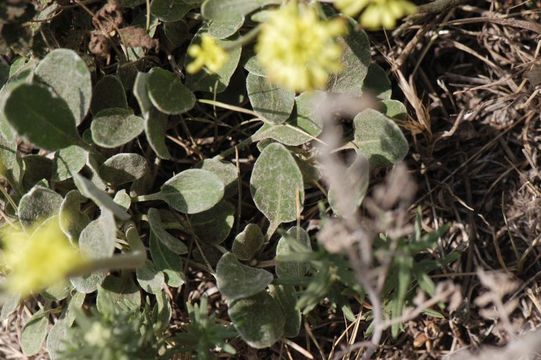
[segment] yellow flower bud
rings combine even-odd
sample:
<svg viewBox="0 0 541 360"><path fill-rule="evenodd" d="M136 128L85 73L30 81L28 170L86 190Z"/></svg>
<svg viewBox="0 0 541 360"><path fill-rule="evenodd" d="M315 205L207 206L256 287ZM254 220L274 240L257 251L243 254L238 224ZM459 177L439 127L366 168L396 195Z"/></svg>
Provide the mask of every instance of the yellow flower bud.
<svg viewBox="0 0 541 360"><path fill-rule="evenodd" d="M256 47L257 58L270 80L280 86L298 92L308 90L325 88L330 74L337 73L342 69L341 62L342 47L336 42L336 37L346 33L346 27L343 21L336 19L328 21L321 21L315 7L289 2L288 4L270 13L267 20L263 23Z"/></svg>
<svg viewBox="0 0 541 360"><path fill-rule="evenodd" d="M188 54L194 59L191 63L187 65L186 70L189 73L195 73L199 71L204 67L210 72L214 73L220 70L227 60L227 52L218 44L214 38L206 34L201 36L201 43L191 45L188 49Z"/></svg>
<svg viewBox="0 0 541 360"><path fill-rule="evenodd" d="M0 267L7 272L6 287L8 291L19 294L23 297L36 293L62 280L71 273L87 263L86 259L82 256L77 248L72 245L60 228L58 217L54 216L42 222L38 222L29 228L7 225L0 229L0 242L2 246L0 253Z"/></svg>

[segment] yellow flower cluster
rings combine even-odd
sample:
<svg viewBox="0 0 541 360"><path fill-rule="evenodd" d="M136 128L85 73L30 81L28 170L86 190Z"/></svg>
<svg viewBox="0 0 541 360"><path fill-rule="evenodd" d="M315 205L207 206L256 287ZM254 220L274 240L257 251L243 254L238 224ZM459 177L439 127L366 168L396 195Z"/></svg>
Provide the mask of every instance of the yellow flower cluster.
<svg viewBox="0 0 541 360"><path fill-rule="evenodd" d="M406 0L335 0L336 7L344 14L348 16L354 16L364 10L360 17L359 22L363 27L373 30L377 30L382 28L391 29L395 27L397 20L405 16L415 13L416 9L415 5Z"/></svg>
<svg viewBox="0 0 541 360"><path fill-rule="evenodd" d="M341 62L342 48L336 41L336 37L345 33L346 29L345 23L338 19L327 21L320 20L319 14L314 7L302 5L293 1L269 14L267 19L262 25L256 48L258 61L265 70L270 80L281 86L298 92L307 90L324 88L327 83L330 74L336 73L341 70Z"/></svg>
<svg viewBox="0 0 541 360"><path fill-rule="evenodd" d="M0 242L2 246L0 252L0 264L2 269L7 272L6 287L8 291L19 294L23 297L36 293L62 280L71 273L87 263L86 259L81 255L77 248L72 245L60 228L57 215L26 229L19 226L6 225L0 231Z"/></svg>
<svg viewBox="0 0 541 360"><path fill-rule="evenodd" d="M214 38L206 34L202 35L200 44L192 44L188 49L188 53L194 60L186 67L186 71L193 74L199 71L204 67L210 72L215 73L224 65L227 60L227 53L217 42Z"/></svg>

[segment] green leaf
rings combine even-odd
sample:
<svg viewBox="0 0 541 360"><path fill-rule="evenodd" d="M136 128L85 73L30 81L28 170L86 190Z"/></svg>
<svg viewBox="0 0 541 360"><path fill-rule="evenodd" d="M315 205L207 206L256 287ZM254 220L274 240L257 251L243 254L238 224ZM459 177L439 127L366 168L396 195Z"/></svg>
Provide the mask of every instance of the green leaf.
<svg viewBox="0 0 541 360"><path fill-rule="evenodd" d="M138 287L130 277L126 276L118 277L109 274L99 286L97 291L96 306L99 312L103 313L112 314L118 311L119 306L127 311L138 311L141 305L141 295Z"/></svg>
<svg viewBox="0 0 541 360"><path fill-rule="evenodd" d="M121 81L115 76L109 74L98 81L94 89L91 107L91 113L96 114L102 110L112 108L129 108L125 90Z"/></svg>
<svg viewBox="0 0 541 360"><path fill-rule="evenodd" d="M62 98L67 104L72 113L77 125L81 123L88 111L91 102L92 92L91 74L85 63L76 52L68 49L56 49L48 53L45 58L41 60L35 70L37 78L52 88L56 94Z"/></svg>
<svg viewBox="0 0 541 360"><path fill-rule="evenodd" d="M151 5L151 13L155 16L161 20L165 22L172 22L182 20L187 13L193 8L197 6L192 2L184 0L154 0Z"/></svg>
<svg viewBox="0 0 541 360"><path fill-rule="evenodd" d="M195 96L180 80L174 73L157 67L150 70L147 84L148 94L153 105L162 112L170 115L181 114L191 109L195 104Z"/></svg>
<svg viewBox="0 0 541 360"><path fill-rule="evenodd" d="M233 17L244 16L264 6L272 4L281 4L281 0L206 0L203 4L201 8L202 15L207 19L211 19L215 21L220 21L224 22Z"/></svg>
<svg viewBox="0 0 541 360"><path fill-rule="evenodd" d="M98 145L105 148L115 148L125 144L134 139L142 133L144 129L144 120L140 117L134 115L130 109L116 108L112 108L103 110L96 114L91 124L92 140Z"/></svg>
<svg viewBox="0 0 541 360"><path fill-rule="evenodd" d="M321 91L304 92L295 99L296 104L292 115L284 124L264 124L252 137L254 141L259 141L267 139L271 139L288 146L298 146L311 141L315 138L320 135L323 126L321 122L320 116L314 113L321 98L325 93Z"/></svg>
<svg viewBox="0 0 541 360"><path fill-rule="evenodd" d="M233 196L237 193L238 189L238 172L237 168L234 164L230 162L222 161L215 159L205 159L200 165L201 169L209 171L215 174L221 179L225 186L225 191L224 198L229 198Z"/></svg>
<svg viewBox="0 0 541 360"><path fill-rule="evenodd" d="M165 280L163 272L157 270L153 263L151 261L147 260L143 266L136 269L136 275L137 281L142 289L148 293L153 294L157 294L164 288L165 284Z"/></svg>
<svg viewBox="0 0 541 360"><path fill-rule="evenodd" d="M148 73L138 72L135 79L133 89L133 93L139 105L143 117L146 117L153 106L148 93L148 81L150 74Z"/></svg>
<svg viewBox="0 0 541 360"><path fill-rule="evenodd" d="M389 99L387 100L383 100L384 110L385 115L390 118L395 119L402 120L406 120L407 118L407 109L405 105L401 102L396 100Z"/></svg>
<svg viewBox="0 0 541 360"><path fill-rule="evenodd" d="M262 77L266 77L267 75L264 69L259 62L257 57L256 55L252 55L246 62L244 66L244 69L248 71L250 73L254 75Z"/></svg>
<svg viewBox="0 0 541 360"><path fill-rule="evenodd" d="M409 149L407 141L401 130L395 122L379 112L372 109L368 109L355 116L354 121L355 132L353 141L363 155L367 157L373 166L390 166L402 160L406 155Z"/></svg>
<svg viewBox="0 0 541 360"><path fill-rule="evenodd" d="M226 61L218 71L214 73L209 73L203 69L203 70L193 74L188 74L186 80L186 84L192 91L204 91L212 93L219 93L224 91L229 84L230 80L237 68L241 56L242 48L241 46L237 46L228 51L228 56ZM229 40L217 40L217 44L225 48L230 47L235 42L234 38ZM191 43L198 43L205 32L199 32L193 39ZM189 61L192 59L188 58L186 59Z"/></svg>
<svg viewBox="0 0 541 360"><path fill-rule="evenodd" d="M302 174L295 160L288 150L282 144L274 143L267 146L259 156L254 166L250 181L251 194L256 206L267 218L270 222L276 226L283 222L295 221L297 215L297 197L299 200L299 205L302 211L302 205L304 201L304 188Z"/></svg>
<svg viewBox="0 0 541 360"><path fill-rule="evenodd" d="M0 132L3 136L5 138L10 141L15 141L16 134L15 131L9 123L5 115L5 105L11 91L21 84L26 83L30 83L33 77L33 73L31 68L24 68L24 69L10 76L9 80L0 88Z"/></svg>
<svg viewBox="0 0 541 360"><path fill-rule="evenodd" d="M60 227L64 233L72 242L76 242L79 238L82 231L90 222L89 218L85 213L81 212L81 204L87 200L76 190L71 190L66 195L61 205L59 215L59 223Z"/></svg>
<svg viewBox="0 0 541 360"><path fill-rule="evenodd" d="M273 275L269 272L265 270L244 265L240 263L234 254L230 253L226 253L220 259L216 267L216 274L217 286L222 295L231 303L236 300L245 298L256 294L264 290L273 280Z"/></svg>
<svg viewBox="0 0 541 360"><path fill-rule="evenodd" d="M154 208L148 209L148 221L152 232L158 240L170 250L176 254L187 254L188 250L187 246L177 238L167 232L162 222L159 211Z"/></svg>
<svg viewBox="0 0 541 360"><path fill-rule="evenodd" d="M208 243L219 244L223 242L229 235L234 224L235 218L235 207L227 201L223 200L210 209L193 215L190 218L191 225L194 232L198 237L201 240Z"/></svg>
<svg viewBox="0 0 541 360"><path fill-rule="evenodd" d="M91 221L82 231L79 240L79 245L80 249L83 254L92 258L106 258L112 256L114 252L116 241L116 225L112 213L106 210L102 210L102 213L98 219Z"/></svg>
<svg viewBox="0 0 541 360"><path fill-rule="evenodd" d="M77 174L74 174L73 179L76 186L80 192L83 196L90 199L97 205L101 208L105 208L109 210L119 219L124 221L128 220L130 216L123 207L115 203L111 197L105 192L96 187L91 181Z"/></svg>
<svg viewBox="0 0 541 360"><path fill-rule="evenodd" d="M166 276L165 281L169 286L177 288L182 286L185 281L185 276L182 270L182 261L180 257L169 250L157 239L151 231L150 236L149 246L152 259L156 269L163 272Z"/></svg>
<svg viewBox="0 0 541 360"><path fill-rule="evenodd" d="M50 189L40 186L35 186L27 193L22 197L19 203L18 212L19 219L24 226L29 226L38 221L42 221L58 214L63 200L62 196Z"/></svg>
<svg viewBox="0 0 541 360"><path fill-rule="evenodd" d="M125 209L128 210L131 206L132 199L125 189L116 192L113 201Z"/></svg>
<svg viewBox="0 0 541 360"><path fill-rule="evenodd" d="M224 39L229 37L235 34L243 25L245 20L244 16L236 14L226 19L211 20L208 26L208 31L209 35L217 39Z"/></svg>
<svg viewBox="0 0 541 360"><path fill-rule="evenodd" d="M310 249L311 247L309 236L305 230L299 227L295 226L288 230L286 234L279 239L276 249L276 260L275 258L276 265L275 270L278 277L283 279L298 280L304 278L309 269L309 264L301 259L297 260L295 259L298 252L290 245L295 242L298 243L305 248ZM287 257L287 260L281 260L280 257Z"/></svg>
<svg viewBox="0 0 541 360"><path fill-rule="evenodd" d="M264 291L253 296L236 301L228 308L228 314L237 330L243 339L252 347L259 349L270 347L284 335L285 317L277 301Z"/></svg>
<svg viewBox="0 0 541 360"><path fill-rule="evenodd" d="M271 284L270 289L270 294L279 304L285 319L284 336L291 338L298 336L300 329L302 317L300 310L296 308L297 298L296 291L294 286L280 285L275 286Z"/></svg>
<svg viewBox="0 0 541 360"><path fill-rule="evenodd" d="M86 162L86 151L80 147L75 145L74 145L58 150L55 154L54 161L54 165L53 180L58 181L63 181L68 179L72 177L72 173L77 173L85 166Z"/></svg>
<svg viewBox="0 0 541 360"><path fill-rule="evenodd" d="M65 348L65 340L68 334L69 328L68 322L64 319L59 319L51 328L47 337L46 345L47 351L51 360L59 359L59 355Z"/></svg>
<svg viewBox="0 0 541 360"><path fill-rule="evenodd" d="M168 122L167 116L156 109L152 108L145 117L144 127L147 140L150 146L159 158L166 160L168 160L172 158L165 141Z"/></svg>
<svg viewBox="0 0 541 360"><path fill-rule="evenodd" d="M81 140L77 132L76 127L75 120L66 102L60 98L54 96L52 92L47 88L41 85L33 84L21 84L11 92L5 104L4 113L7 120L19 135L23 136L36 145L44 149L51 150L55 150L74 145L80 144Z"/></svg>
<svg viewBox="0 0 541 360"><path fill-rule="evenodd" d="M150 171L147 161L143 156L135 153L120 153L109 158L100 166L99 171L100 175L103 180L116 187L124 184L129 183L141 178Z"/></svg>
<svg viewBox="0 0 541 360"><path fill-rule="evenodd" d="M368 68L367 74L363 84L363 88L362 92L370 94L377 97L379 99L386 100L391 98L392 92L392 85L390 80L387 74L383 68L375 63L371 63Z"/></svg>
<svg viewBox="0 0 541 360"><path fill-rule="evenodd" d="M5 320L16 310L19 305L20 301L21 300L19 295L15 294L15 295L11 294L3 293L0 298L0 302L2 305L0 309L0 321L4 321Z"/></svg>
<svg viewBox="0 0 541 360"><path fill-rule="evenodd" d="M265 237L261 230L259 226L255 224L247 224L243 231L236 236L233 243L232 248L232 252L236 255L238 259L246 261L251 260L261 248L265 241Z"/></svg>
<svg viewBox="0 0 541 360"><path fill-rule="evenodd" d="M38 312L25 324L21 334L20 343L21 348L23 352L26 356L31 356L37 354L41 350L42 346L47 334L49 323L47 316L42 312Z"/></svg>
<svg viewBox="0 0 541 360"><path fill-rule="evenodd" d="M82 231L79 240L79 246L81 253L91 259L97 259L110 257L114 252L116 240L116 226L112 212L105 209L101 209L101 214L97 219L89 223ZM70 281L77 291L87 294L96 291L99 285L105 279L107 274L104 272L92 272L91 274L80 276L70 278Z"/></svg>
<svg viewBox="0 0 541 360"><path fill-rule="evenodd" d="M223 198L224 192L224 185L218 176L209 171L200 169L191 169L181 172L164 183L159 194L159 198L168 203L171 207L180 212L187 214L196 214L207 210L213 207Z"/></svg>
<svg viewBox="0 0 541 360"><path fill-rule="evenodd" d="M21 180L22 170L22 161L17 153L17 144L16 140L7 140L0 132L0 166L5 173L0 174L0 176L4 176L8 178L12 179L17 182Z"/></svg>
<svg viewBox="0 0 541 360"><path fill-rule="evenodd" d="M249 73L247 77L246 82L248 96L251 104L254 111L265 119L277 124L287 121L293 109L295 101L295 93L289 90L283 89L272 83L266 78Z"/></svg>
<svg viewBox="0 0 541 360"><path fill-rule="evenodd" d="M342 57L343 70L336 75L332 76L329 82L328 88L331 92L340 93L347 93L354 96L361 96L363 89L363 84L367 75L370 61L370 45L368 37L363 30L352 30L347 37L344 38L344 51Z"/></svg>

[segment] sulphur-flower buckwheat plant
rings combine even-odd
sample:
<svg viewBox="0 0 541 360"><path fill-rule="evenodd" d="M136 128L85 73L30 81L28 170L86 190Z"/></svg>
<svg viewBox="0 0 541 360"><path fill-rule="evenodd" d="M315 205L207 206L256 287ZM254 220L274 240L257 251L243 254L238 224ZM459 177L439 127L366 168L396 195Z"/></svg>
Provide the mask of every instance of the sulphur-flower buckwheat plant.
<svg viewBox="0 0 541 360"><path fill-rule="evenodd" d="M256 47L258 60L265 70L270 80L278 85L298 92L308 90L325 88L330 74L338 73L342 68L341 61L342 47L336 42L336 37L346 32L346 27L342 20L337 19L326 21L321 20L315 7L295 4L297 2L292 2L271 13L266 21L262 26Z"/></svg>
<svg viewBox="0 0 541 360"><path fill-rule="evenodd" d="M344 15L351 16L355 16L362 11L359 22L362 27L372 30L377 30L382 28L387 29L395 28L397 20L405 16L415 13L416 9L415 5L408 1L404 0L336 0L335 5Z"/></svg>
<svg viewBox="0 0 541 360"><path fill-rule="evenodd" d="M194 60L187 66L186 71L192 74L197 72L204 68L206 68L209 72L214 73L220 70L220 69L227 60L227 53L217 42L212 36L205 34L201 36L201 43L191 45L188 49L188 53Z"/></svg>
<svg viewBox="0 0 541 360"><path fill-rule="evenodd" d="M6 284L7 290L23 297L36 293L62 280L74 271L85 265L87 261L77 248L72 245L60 228L58 218L56 216L42 222L38 222L26 229L19 226L6 225L1 229L0 240L2 247L0 255L0 264L7 273Z"/></svg>

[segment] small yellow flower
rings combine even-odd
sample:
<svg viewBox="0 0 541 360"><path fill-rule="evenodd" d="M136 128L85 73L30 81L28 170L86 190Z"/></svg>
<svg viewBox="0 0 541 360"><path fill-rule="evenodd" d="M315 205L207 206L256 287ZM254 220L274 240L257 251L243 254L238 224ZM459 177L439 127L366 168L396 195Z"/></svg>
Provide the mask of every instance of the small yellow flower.
<svg viewBox="0 0 541 360"><path fill-rule="evenodd" d="M58 217L54 216L29 228L25 229L19 226L11 226L7 225L0 229L0 242L2 246L0 253L0 266L7 272L6 285L8 291L19 294L24 297L42 290L62 280L75 270L86 264L86 260L74 246L70 244L69 240L61 230L59 224Z"/></svg>
<svg viewBox="0 0 541 360"><path fill-rule="evenodd" d="M359 23L364 27L373 30L377 30L382 28L387 29L395 28L397 20L405 16L415 13L416 9L415 5L406 0L336 0L335 5L342 13L348 16L353 16L364 10L360 17Z"/></svg>
<svg viewBox="0 0 541 360"><path fill-rule="evenodd" d="M191 63L187 65L186 69L188 73L195 73L199 71L204 67L213 73L218 72L227 60L227 52L218 44L214 38L204 33L201 37L201 43L191 45L188 49L188 54L194 59Z"/></svg>
<svg viewBox="0 0 541 360"><path fill-rule="evenodd" d="M345 33L346 29L345 23L338 19L322 22L315 8L291 2L279 9L271 12L262 26L256 47L258 61L265 70L269 79L278 85L298 92L308 90L325 88L330 74L339 72L342 68L341 60L342 48L336 41L336 37Z"/></svg>

